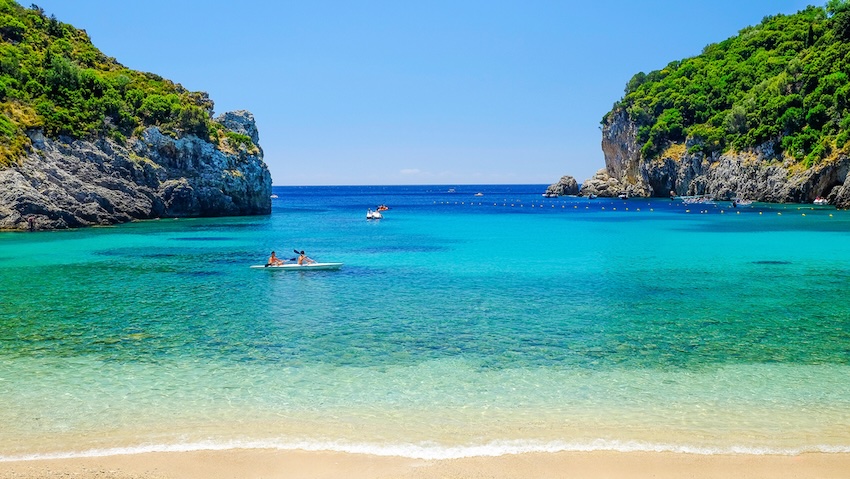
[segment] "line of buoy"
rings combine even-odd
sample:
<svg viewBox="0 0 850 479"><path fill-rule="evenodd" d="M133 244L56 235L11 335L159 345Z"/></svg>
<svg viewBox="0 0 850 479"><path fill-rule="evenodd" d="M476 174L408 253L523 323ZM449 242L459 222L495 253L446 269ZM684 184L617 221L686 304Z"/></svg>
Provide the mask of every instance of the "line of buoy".
<svg viewBox="0 0 850 479"><path fill-rule="evenodd" d="M440 201L439 204L447 205L466 205L466 201ZM537 202L533 201L528 204L530 208L543 208L547 205L542 202ZM812 207L804 207L800 206L795 208L801 212L802 217L806 217L807 213L802 212L804 210L813 211L817 210ZM613 205L599 207L600 211L618 211L618 207ZM509 207L514 207L525 208L525 203L512 202ZM626 205L622 210L640 212L641 208L638 207L633 209ZM483 202L468 202L469 206L483 206ZM709 209L697 210L701 214L708 214L712 211ZM728 210L720 209L713 209L721 214L726 214ZM551 209L557 208L557 203L549 203ZM689 213L695 212L688 208L683 211ZM735 215L741 215L743 211L737 210ZM782 216L782 211L776 211L777 216ZM781 206L781 209L786 210L790 208L787 206ZM578 209L579 205L574 204L572 209ZM585 205L585 210L590 210L590 205ZM764 211L758 211L758 215L764 215ZM828 213L829 218L834 217L833 213ZM507 201L501 205L504 207L508 206ZM566 204L561 204L562 209L566 209ZM499 206L497 202L493 202L494 207ZM654 212L654 208L649 208L649 212ZM438 204L435 199L432 204ZM646 204L650 206L651 202Z"/></svg>

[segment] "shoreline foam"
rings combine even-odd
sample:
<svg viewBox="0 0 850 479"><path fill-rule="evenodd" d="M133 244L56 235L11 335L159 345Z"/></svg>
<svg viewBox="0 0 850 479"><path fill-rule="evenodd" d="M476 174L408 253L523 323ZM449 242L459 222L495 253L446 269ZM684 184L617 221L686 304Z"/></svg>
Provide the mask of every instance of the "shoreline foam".
<svg viewBox="0 0 850 479"><path fill-rule="evenodd" d="M733 445L726 447L709 447L628 441L600 440L583 443L556 441L542 442L513 440L495 441L481 445L447 446L432 444L399 444L385 445L336 441L243 441L239 440L215 442L207 441L179 444L162 444L94 449L79 451L22 454L16 455L0 455L0 463L93 458L168 453L221 452L240 450L272 450L282 452L304 451L309 452L349 454L426 460L450 460L474 458L512 456L528 454L585 453L605 452L626 454L635 453L645 453L682 454L704 456L798 456L804 454L850 454L850 445L816 445L784 449Z"/></svg>
<svg viewBox="0 0 850 479"><path fill-rule="evenodd" d="M257 450L235 449L224 451L166 452L131 455L0 463L0 479L74 477L106 479L156 479L292 478L345 478L350 479L393 478L397 479L478 478L544 479L570 477L593 478L725 478L729 477L782 479L799 478L838 479L846 477L846 471L850 469L850 454L832 454L814 453L794 456L700 455L664 452L654 453L585 452L529 453L508 456L431 460L334 452Z"/></svg>

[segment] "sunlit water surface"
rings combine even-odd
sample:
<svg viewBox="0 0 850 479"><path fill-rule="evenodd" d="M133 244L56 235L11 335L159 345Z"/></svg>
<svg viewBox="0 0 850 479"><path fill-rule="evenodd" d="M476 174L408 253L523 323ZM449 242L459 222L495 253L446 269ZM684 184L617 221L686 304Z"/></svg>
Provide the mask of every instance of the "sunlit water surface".
<svg viewBox="0 0 850 479"><path fill-rule="evenodd" d="M741 452L755 454L850 450L850 214L827 207L761 204L733 210L729 204L687 206L670 200L542 199L543 186L408 187L276 187L271 217L162 220L69 232L0 233L0 459L242 447L325 449L434 458L561 450L666 450L705 453ZM247 268L264 262L271 249L288 258L301 248L316 260L344 262L341 271L289 272ZM392 207L381 221L366 221L366 210L384 202Z"/></svg>

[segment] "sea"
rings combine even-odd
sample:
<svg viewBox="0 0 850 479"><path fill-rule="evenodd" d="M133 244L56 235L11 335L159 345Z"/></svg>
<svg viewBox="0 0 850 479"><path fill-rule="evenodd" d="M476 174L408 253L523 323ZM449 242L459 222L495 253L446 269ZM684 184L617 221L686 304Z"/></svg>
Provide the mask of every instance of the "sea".
<svg viewBox="0 0 850 479"><path fill-rule="evenodd" d="M0 233L0 461L173 451L236 449L323 450L434 459L561 451L667 451L698 454L850 453L850 212L806 204L690 204L668 199L544 198L545 185L382 186L275 187L269 216L156 220L64 231ZM249 266L264 264L271 251L288 260L301 250L316 261L345 263L338 271L290 271ZM366 212L382 204L389 206L382 220L366 220Z"/></svg>

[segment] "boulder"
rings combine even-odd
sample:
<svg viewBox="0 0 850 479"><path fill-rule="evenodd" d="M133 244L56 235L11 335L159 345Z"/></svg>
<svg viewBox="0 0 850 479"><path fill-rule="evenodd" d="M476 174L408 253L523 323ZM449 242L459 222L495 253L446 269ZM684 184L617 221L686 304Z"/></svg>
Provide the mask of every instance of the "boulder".
<svg viewBox="0 0 850 479"><path fill-rule="evenodd" d="M574 177L566 175L560 178L559 182L548 186L545 195L548 196L556 196L577 195L579 191L578 184Z"/></svg>

